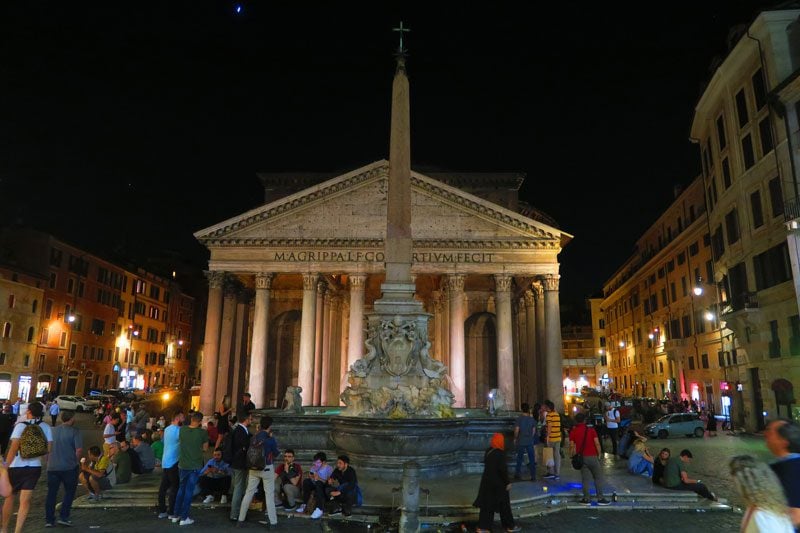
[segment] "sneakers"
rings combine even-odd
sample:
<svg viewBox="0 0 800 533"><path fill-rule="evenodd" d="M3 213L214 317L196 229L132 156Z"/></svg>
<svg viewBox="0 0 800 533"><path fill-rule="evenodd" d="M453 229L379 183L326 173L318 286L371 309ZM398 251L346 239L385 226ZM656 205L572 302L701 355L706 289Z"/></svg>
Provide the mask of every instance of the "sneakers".
<svg viewBox="0 0 800 533"><path fill-rule="evenodd" d="M57 524L68 527L72 527L73 523L71 520L67 519L58 519L56 522Z"/></svg>
<svg viewBox="0 0 800 533"><path fill-rule="evenodd" d="M553 474L545 474L547 475L543 476L543 479L554 479L557 477Z"/></svg>
<svg viewBox="0 0 800 533"><path fill-rule="evenodd" d="M317 508L316 508L311 515L311 519L318 519L323 516L323 512L321 509Z"/></svg>
<svg viewBox="0 0 800 533"><path fill-rule="evenodd" d="M169 516L167 512L161 512L163 513L159 513L157 517L159 519L168 518Z"/></svg>
<svg viewBox="0 0 800 533"><path fill-rule="evenodd" d="M55 524L53 523L46 523L45 526L45 528L54 528L55 526Z"/></svg>
<svg viewBox="0 0 800 533"><path fill-rule="evenodd" d="M341 515L342 513L342 509L339 507L330 512L329 515L330 516L334 516Z"/></svg>
<svg viewBox="0 0 800 533"><path fill-rule="evenodd" d="M90 493L87 498L88 501L90 501L94 502L99 500L100 498L99 496L93 493Z"/></svg>
<svg viewBox="0 0 800 533"><path fill-rule="evenodd" d="M222 495L220 500L220 504L227 504L227 495Z"/></svg>
<svg viewBox="0 0 800 533"><path fill-rule="evenodd" d="M587 505L585 506L591 505L591 501L590 500L586 498L582 498L578 503L581 505Z"/></svg>
<svg viewBox="0 0 800 533"><path fill-rule="evenodd" d="M296 508L295 512L298 513L304 513L306 508L306 504L302 504Z"/></svg>
<svg viewBox="0 0 800 533"><path fill-rule="evenodd" d="M601 506L608 506L612 503L610 501L605 498L601 498L596 502Z"/></svg>
<svg viewBox="0 0 800 533"><path fill-rule="evenodd" d="M283 506L285 511L287 512L291 512L295 510L296 506L296 505L287 505Z"/></svg>
<svg viewBox="0 0 800 533"><path fill-rule="evenodd" d="M515 526L511 528L507 528L505 531L510 533L514 533L522 531L521 527L515 525Z"/></svg>
<svg viewBox="0 0 800 533"><path fill-rule="evenodd" d="M209 495L205 497L202 503L204 504L208 504L213 502L214 501L214 497L213 495Z"/></svg>
<svg viewBox="0 0 800 533"><path fill-rule="evenodd" d="M179 516L171 516L167 517L173 522L171 523L177 523L181 520Z"/></svg>
<svg viewBox="0 0 800 533"><path fill-rule="evenodd" d="M187 518L180 521L179 524L180 526L184 526L193 524L194 522L194 520L190 518L187 517Z"/></svg>

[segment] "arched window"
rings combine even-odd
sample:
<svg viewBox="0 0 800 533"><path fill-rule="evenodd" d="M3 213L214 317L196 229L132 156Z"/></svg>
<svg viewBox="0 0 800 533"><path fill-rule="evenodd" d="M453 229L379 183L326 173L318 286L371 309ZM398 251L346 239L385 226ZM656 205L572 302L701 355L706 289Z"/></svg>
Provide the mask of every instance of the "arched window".
<svg viewBox="0 0 800 533"><path fill-rule="evenodd" d="M5 338L9 338L11 334L11 323L7 322L4 324L3 333L3 337Z"/></svg>
<svg viewBox="0 0 800 533"><path fill-rule="evenodd" d="M27 342L31 342L33 339L34 331L34 327L30 326L32 327L29 327L27 338Z"/></svg>
<svg viewBox="0 0 800 533"><path fill-rule="evenodd" d="M33 300L32 305L32 312L34 315L37 311L38 307L38 300Z"/></svg>
<svg viewBox="0 0 800 533"><path fill-rule="evenodd" d="M9 308L14 308L15 304L15 296L12 294L10 294L8 300L8 304Z"/></svg>

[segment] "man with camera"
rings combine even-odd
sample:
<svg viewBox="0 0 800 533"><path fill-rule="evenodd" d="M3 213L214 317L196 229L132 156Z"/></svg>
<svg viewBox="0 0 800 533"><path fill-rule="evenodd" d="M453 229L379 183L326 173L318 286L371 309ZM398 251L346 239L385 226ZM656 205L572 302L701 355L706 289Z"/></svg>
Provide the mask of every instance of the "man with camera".
<svg viewBox="0 0 800 533"><path fill-rule="evenodd" d="M282 507L287 511L291 511L295 509L296 503L299 499L301 492L300 482L302 478L302 469L300 465L294 462L295 454L293 449L286 449L283 454L283 463L277 466L276 471L275 497L276 507Z"/></svg>

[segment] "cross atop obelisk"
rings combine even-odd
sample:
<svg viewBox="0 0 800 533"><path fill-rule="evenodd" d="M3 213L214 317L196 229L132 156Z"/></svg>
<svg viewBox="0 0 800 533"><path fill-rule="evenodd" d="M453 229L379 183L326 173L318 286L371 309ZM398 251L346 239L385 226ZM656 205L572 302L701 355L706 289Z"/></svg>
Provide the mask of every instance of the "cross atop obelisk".
<svg viewBox="0 0 800 533"><path fill-rule="evenodd" d="M408 28L404 28L402 20L401 22L400 20L399 27L393 28L393 32L394 31L399 33L399 41L398 54L403 55L405 54L405 50L403 44L403 34L412 31Z"/></svg>
<svg viewBox="0 0 800 533"><path fill-rule="evenodd" d="M414 300L415 285L411 276L412 248L411 217L410 121L409 83L404 66L403 33L410 31L401 24L393 30L400 32L400 47L397 55L398 67L395 72L392 91L387 218L387 228L385 244L386 270L385 282L382 286L382 297L376 304L376 308L393 301L409 312L419 303Z"/></svg>

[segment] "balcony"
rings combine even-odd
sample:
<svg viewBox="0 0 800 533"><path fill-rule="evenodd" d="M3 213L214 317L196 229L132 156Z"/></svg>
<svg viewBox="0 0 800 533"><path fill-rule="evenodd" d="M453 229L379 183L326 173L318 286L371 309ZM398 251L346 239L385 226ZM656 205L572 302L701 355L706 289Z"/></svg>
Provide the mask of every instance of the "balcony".
<svg viewBox="0 0 800 533"><path fill-rule="evenodd" d="M664 343L664 350L667 351L674 350L678 348L687 347L687 339L673 339L671 340L666 340Z"/></svg>
<svg viewBox="0 0 800 533"><path fill-rule="evenodd" d="M784 218L786 222L788 222L800 218L800 197L795 197L790 199L786 199L784 202Z"/></svg>
<svg viewBox="0 0 800 533"><path fill-rule="evenodd" d="M759 306L756 292L745 292L733 296L730 301L731 312L735 312L750 309L757 309Z"/></svg>

